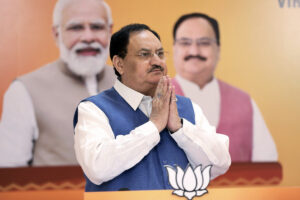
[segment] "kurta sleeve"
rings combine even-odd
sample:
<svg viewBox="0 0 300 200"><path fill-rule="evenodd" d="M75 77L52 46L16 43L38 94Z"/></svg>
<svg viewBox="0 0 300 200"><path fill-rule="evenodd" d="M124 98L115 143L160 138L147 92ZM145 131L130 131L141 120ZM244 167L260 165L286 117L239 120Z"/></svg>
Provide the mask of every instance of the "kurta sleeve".
<svg viewBox="0 0 300 200"><path fill-rule="evenodd" d="M10 86L6 92L4 96L2 117L0 125L0 167L14 167L27 166L29 161L32 160L33 155L32 154L34 146L34 142L38 137L38 129L36 120L34 110L33 104L31 98L24 85L20 81L16 80Z"/></svg>
<svg viewBox="0 0 300 200"><path fill-rule="evenodd" d="M126 135L119 135L115 137L111 128L107 117L104 112L91 102L81 102L78 107L78 121L75 127L75 149L76 157L84 172L91 181L95 184L100 184L114 178L126 170L131 168L141 161L160 140L159 132L154 124L150 121L136 128Z"/></svg>
<svg viewBox="0 0 300 200"><path fill-rule="evenodd" d="M183 149L187 156L190 163L195 167L201 164L203 168L208 165L212 165L211 174L211 178L214 178L226 172L230 166L231 162L229 151L229 140L228 136L222 134L216 133L215 127L211 126L205 117L201 109L198 105L193 103L193 107L195 115L195 125L184 119L183 122L183 127L176 132L171 135L177 143L179 147Z"/></svg>

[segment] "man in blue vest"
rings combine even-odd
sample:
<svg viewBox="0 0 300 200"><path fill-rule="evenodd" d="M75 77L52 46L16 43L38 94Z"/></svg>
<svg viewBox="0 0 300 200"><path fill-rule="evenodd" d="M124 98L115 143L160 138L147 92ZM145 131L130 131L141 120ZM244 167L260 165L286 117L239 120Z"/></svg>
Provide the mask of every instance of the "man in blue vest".
<svg viewBox="0 0 300 200"><path fill-rule="evenodd" d="M212 165L211 176L213 178L226 172L230 165L231 161L228 148L229 141L227 136L216 133L214 127L210 126L200 107L193 103L186 97L176 96L170 78L166 76L167 72L165 60L165 53L158 34L147 26L142 24L132 24L122 28L112 36L110 46L110 55L118 79L112 88L82 101L77 108L74 119L75 139L75 151L77 159L87 178L86 191L113 191L122 189L141 190L170 189L167 172L164 165L179 166L184 169L189 163L194 167L202 164L202 166Z"/></svg>

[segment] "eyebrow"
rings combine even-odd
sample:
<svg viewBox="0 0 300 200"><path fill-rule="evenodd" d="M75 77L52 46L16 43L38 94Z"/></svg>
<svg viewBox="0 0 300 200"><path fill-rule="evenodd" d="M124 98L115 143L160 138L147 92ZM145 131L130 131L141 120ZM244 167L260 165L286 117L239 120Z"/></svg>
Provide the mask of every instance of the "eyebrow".
<svg viewBox="0 0 300 200"><path fill-rule="evenodd" d="M151 49L142 48L138 51L151 51ZM162 47L156 50L154 51L159 51L164 49Z"/></svg>
<svg viewBox="0 0 300 200"><path fill-rule="evenodd" d="M198 40L210 40L215 38L206 37L202 37L197 39Z"/></svg>
<svg viewBox="0 0 300 200"><path fill-rule="evenodd" d="M213 39L215 38L205 37L199 37L201 38L196 38L196 40L204 40L209 39ZM176 39L178 40L194 40L192 38L182 37L180 38Z"/></svg>
<svg viewBox="0 0 300 200"><path fill-rule="evenodd" d="M78 21L70 21L66 23L65 27L71 27L72 26L79 25L82 23Z"/></svg>
<svg viewBox="0 0 300 200"><path fill-rule="evenodd" d="M175 40L190 40L192 38L182 37L177 39Z"/></svg>
<svg viewBox="0 0 300 200"><path fill-rule="evenodd" d="M96 20L91 22L91 24L96 24L105 25L108 23L104 22L106 21L102 19L98 19Z"/></svg>
<svg viewBox="0 0 300 200"><path fill-rule="evenodd" d="M71 20L66 23L66 27L68 27L76 25L80 25L84 22L77 20ZM98 20L95 20L91 22L90 23L90 24L94 24L95 26L95 24L100 25L106 25L106 24L105 20L101 19L96 19Z"/></svg>

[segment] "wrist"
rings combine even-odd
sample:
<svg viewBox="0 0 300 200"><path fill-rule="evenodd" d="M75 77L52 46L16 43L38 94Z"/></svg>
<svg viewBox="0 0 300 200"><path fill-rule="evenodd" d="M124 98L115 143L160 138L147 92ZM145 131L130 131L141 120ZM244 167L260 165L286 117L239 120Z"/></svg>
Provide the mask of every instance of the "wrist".
<svg viewBox="0 0 300 200"><path fill-rule="evenodd" d="M159 122L152 119L149 120L155 125L158 130L158 132L161 132L162 131L164 127L162 127L162 126Z"/></svg>
<svg viewBox="0 0 300 200"><path fill-rule="evenodd" d="M183 124L183 119L181 118L179 118L179 123L176 123L179 125L175 126L177 127L173 129L169 129L169 132L172 134L176 132L181 128L182 128Z"/></svg>

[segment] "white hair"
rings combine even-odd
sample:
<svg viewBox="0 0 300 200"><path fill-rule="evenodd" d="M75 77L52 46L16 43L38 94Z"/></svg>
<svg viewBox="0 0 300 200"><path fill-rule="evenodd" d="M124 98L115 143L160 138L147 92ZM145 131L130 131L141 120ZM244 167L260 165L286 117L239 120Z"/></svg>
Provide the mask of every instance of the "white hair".
<svg viewBox="0 0 300 200"><path fill-rule="evenodd" d="M69 4L75 1L76 0L58 0L54 8L53 15L53 26L55 27L59 27L61 23L62 13L64 8ZM106 10L107 14L108 22L109 26L113 24L112 16L111 14L111 10L109 6L106 2L102 0L97 0L102 3Z"/></svg>
<svg viewBox="0 0 300 200"><path fill-rule="evenodd" d="M104 69L106 61L108 57L109 51L109 47L103 47L100 43L96 42L89 44L84 43L80 42L75 45L69 50L62 41L62 37L60 33L59 38L59 42L60 56L63 61L68 64L67 66L75 75L86 77L93 76L99 73ZM100 53L99 53L95 56L87 56L82 57L78 55L77 55L76 51L85 48L91 48L98 49Z"/></svg>

